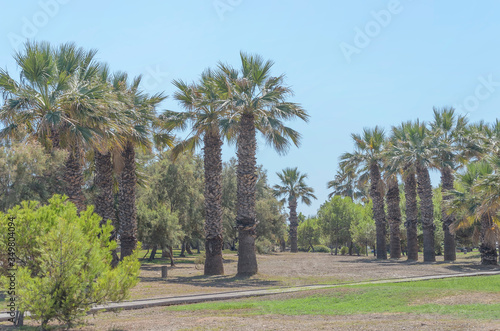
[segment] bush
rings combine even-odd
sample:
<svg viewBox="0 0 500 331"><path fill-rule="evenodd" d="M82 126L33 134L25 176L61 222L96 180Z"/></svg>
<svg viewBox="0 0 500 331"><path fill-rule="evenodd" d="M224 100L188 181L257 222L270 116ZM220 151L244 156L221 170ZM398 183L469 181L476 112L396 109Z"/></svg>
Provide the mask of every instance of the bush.
<svg viewBox="0 0 500 331"><path fill-rule="evenodd" d="M359 250L359 254L361 255L365 255L366 253L366 246L358 245L356 245L357 249Z"/></svg>
<svg viewBox="0 0 500 331"><path fill-rule="evenodd" d="M18 266L16 290L18 310L30 312L32 318L41 322L44 330L50 320L56 320L65 323L70 327L80 320L93 305L111 301L120 301L127 297L130 288L137 284L140 264L138 260L139 247L132 256L126 257L115 269L111 268L112 252L117 246L116 242L108 240L113 228L109 220L101 229L99 225L101 218L93 212L93 206L79 214L74 204L66 201L66 197L56 195L49 200L49 205L39 207L37 202L24 202L10 210L8 214L0 213L0 223L3 227L0 240L1 250L5 251L8 244L7 229L11 218L14 218L16 246L16 260ZM8 278L4 276L2 280L3 288L8 287Z"/></svg>
<svg viewBox="0 0 500 331"><path fill-rule="evenodd" d="M344 255L348 254L349 250L350 249L346 246L342 246L341 251L340 249L340 254L343 255Z"/></svg>
<svg viewBox="0 0 500 331"><path fill-rule="evenodd" d="M312 246L314 247L314 252L329 253L330 251L330 250L327 246L321 245L316 245ZM311 248L309 251L310 252L312 252Z"/></svg>
<svg viewBox="0 0 500 331"><path fill-rule="evenodd" d="M194 261L195 265L195 269L202 269L204 268L205 260L205 256L203 255L200 255L196 256Z"/></svg>
<svg viewBox="0 0 500 331"><path fill-rule="evenodd" d="M255 244L256 250L258 254L268 254L272 252L274 248L274 246L268 239L264 238L258 238L255 242Z"/></svg>

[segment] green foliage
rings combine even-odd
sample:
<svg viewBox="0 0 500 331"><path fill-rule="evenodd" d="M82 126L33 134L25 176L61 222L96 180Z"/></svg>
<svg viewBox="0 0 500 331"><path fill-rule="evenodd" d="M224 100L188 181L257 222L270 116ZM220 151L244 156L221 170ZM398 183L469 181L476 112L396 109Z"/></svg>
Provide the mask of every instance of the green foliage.
<svg viewBox="0 0 500 331"><path fill-rule="evenodd" d="M6 212L9 209L25 200L36 200L46 204L48 200L56 191L58 187L62 185L62 181L57 175L61 170L67 153L63 151L54 151L52 155L48 154L44 149L42 145L37 142L19 142L15 141L10 144L0 146L0 211Z"/></svg>
<svg viewBox="0 0 500 331"><path fill-rule="evenodd" d="M172 213L165 205L158 205L153 208L148 207L144 202L139 202L137 208L137 218L139 226L138 229L138 238L143 241L143 243L149 247L156 245L164 249L169 246L173 246L179 244L183 234L178 218L176 213Z"/></svg>
<svg viewBox="0 0 500 331"><path fill-rule="evenodd" d="M297 231L298 239L298 246L301 248L306 250L319 244L321 235L321 229L317 218L308 218L299 224Z"/></svg>
<svg viewBox="0 0 500 331"><path fill-rule="evenodd" d="M93 212L93 206L78 215L76 207L64 197L56 195L49 200L49 205L41 206L35 202L25 202L11 209L8 214L0 213L0 220L3 228L1 240L2 251L5 251L7 243L7 229L10 216L15 218L16 238L16 255L18 268L16 293L20 310L29 311L33 319L40 321L44 328L50 320L57 320L66 324L70 327L80 320L93 305L111 301L119 301L128 297L129 289L138 283L139 266L138 257L139 248L130 256L121 261L115 269L111 268L111 251L116 248L116 242L108 240L113 227L109 222L101 227L99 225L101 218ZM2 277L3 287L8 287L8 277Z"/></svg>
<svg viewBox="0 0 500 331"><path fill-rule="evenodd" d="M370 202L364 206L359 206L359 213L357 218L352 222L349 230L352 236L353 241L360 247L364 247L363 248L364 253L366 253L366 246L373 246L376 240L376 231L375 222L372 215L372 203L370 199Z"/></svg>
<svg viewBox="0 0 500 331"><path fill-rule="evenodd" d="M348 254L349 250L350 249L346 246L342 246L341 250L340 248L340 253L341 255L345 255Z"/></svg>
<svg viewBox="0 0 500 331"><path fill-rule="evenodd" d="M266 238L257 238L255 242L255 247L258 254L268 254L274 251L274 244Z"/></svg>
<svg viewBox="0 0 500 331"><path fill-rule="evenodd" d="M224 234L223 237L225 242L235 247L237 239L238 232L235 226L236 214L237 189L236 162L236 158L231 158L231 161L223 163L222 178L222 206L223 216L222 214Z"/></svg>
<svg viewBox="0 0 500 331"><path fill-rule="evenodd" d="M315 245L313 246L314 248L314 252L323 253L329 253L330 251L330 250L327 246L321 245ZM312 250L309 250L309 252L312 252Z"/></svg>
<svg viewBox="0 0 500 331"><path fill-rule="evenodd" d="M170 151L158 155L158 159L150 159L144 169L147 179L147 185L138 189L137 210L138 232L138 239L149 246L156 245L163 247L176 245L182 242L190 243L204 238L203 229L204 220L203 215L203 171L202 164L198 156L188 153L181 155L173 163Z"/></svg>
<svg viewBox="0 0 500 331"><path fill-rule="evenodd" d="M286 221L285 216L282 212L282 205L274 196L272 190L267 181L267 174L261 165L257 169L256 198L256 204L255 208L258 224L256 228L256 234L258 239L272 243L272 245L265 245L262 247L263 251L268 249L273 250L280 240L284 240L286 236ZM223 189L222 204L223 212L224 242L231 244L236 244L238 234L235 227L236 211L236 182L236 161L233 157L230 161L223 164L223 174L222 179Z"/></svg>
<svg viewBox="0 0 500 331"><path fill-rule="evenodd" d="M323 234L327 239L328 244L335 247L341 244L349 242L351 238L350 228L352 223L359 219L363 212L363 206L354 202L348 197L335 196L323 204L318 211L318 219Z"/></svg>

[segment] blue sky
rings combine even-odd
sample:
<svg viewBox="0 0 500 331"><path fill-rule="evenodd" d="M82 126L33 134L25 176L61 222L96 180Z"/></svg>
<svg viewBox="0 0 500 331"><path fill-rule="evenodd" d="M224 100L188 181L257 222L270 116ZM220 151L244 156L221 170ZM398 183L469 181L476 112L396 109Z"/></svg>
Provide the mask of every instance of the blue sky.
<svg viewBox="0 0 500 331"><path fill-rule="evenodd" d="M60 43L74 40L79 46L99 49L98 58L109 63L113 70L125 70L131 75L144 74L145 90L152 93L163 91L168 95L173 95L172 79L195 80L204 69L222 61L238 66L239 51L259 54L276 62L273 71L276 75L284 73L295 94L291 101L301 103L311 116L310 123L291 122L291 126L303 134L302 147L293 149L285 156L279 156L260 141L257 159L268 171L270 181L273 185L277 180L275 173L286 167L296 167L309 175L308 183L315 189L318 199L310 208L299 204L299 211L313 215L327 197L326 183L334 177L340 153L353 149L350 133L359 133L365 127L381 126L389 130L391 126L410 119L431 120L433 107L455 106L461 114L468 113L471 121L496 119L500 103L500 43L499 2L486 0L481 2L408 0L376 1L269 1L257 0L123 1L68 0L12 1L0 0L2 11L0 46L0 66L15 73L12 55L26 38ZM161 107L180 111L178 104L169 97ZM234 147L224 147L223 154L225 161L235 155ZM437 184L438 178L435 174L432 181Z"/></svg>

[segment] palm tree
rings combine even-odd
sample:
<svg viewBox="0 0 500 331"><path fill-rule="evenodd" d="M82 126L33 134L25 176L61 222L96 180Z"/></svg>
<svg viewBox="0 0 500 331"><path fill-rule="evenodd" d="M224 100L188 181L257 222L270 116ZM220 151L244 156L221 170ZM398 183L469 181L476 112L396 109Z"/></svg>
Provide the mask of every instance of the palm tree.
<svg viewBox="0 0 500 331"><path fill-rule="evenodd" d="M432 188L428 169L432 166L433 157L437 152L435 151L445 148L444 144L431 134L425 123L421 122L417 121L403 125L404 136L404 140L399 140L392 152L395 156L395 160L400 164L407 167L407 172L412 171L414 166L417 178L417 192L420 200L424 245L424 262L435 262L434 239L434 208L432 200Z"/></svg>
<svg viewBox="0 0 500 331"><path fill-rule="evenodd" d="M204 271L205 275L224 275L222 254L223 242L222 205L222 152L221 147L223 143L221 135L222 127L228 108L221 95L212 71L206 69L198 83L189 85L182 81L173 81L177 89L174 96L187 111L183 113L166 112L162 117L165 126L172 128L185 128L188 122L192 122L192 130L189 137L177 145L173 150L174 155L178 155L182 151L188 149L192 150L203 141L205 185L204 195L205 199L205 250L206 254Z"/></svg>
<svg viewBox="0 0 500 331"><path fill-rule="evenodd" d="M123 73L119 72L111 74L107 65L102 64L99 75L102 82L108 85L109 90L105 102L102 106L103 112L106 119L96 128L98 135L94 140L93 146L94 176L94 187L96 191L94 198L95 212L102 217L101 225L110 220L114 227L110 240L116 240L117 238L119 224L115 207L115 197L114 193L118 191L116 173L117 159L121 159L118 155L121 151L124 144L124 138L130 130L126 119L123 115L127 102L124 98L123 91L124 80ZM116 266L119 261L119 258L116 251L113 251L112 265Z"/></svg>
<svg viewBox="0 0 500 331"><path fill-rule="evenodd" d="M327 183L327 188L334 190L327 196L330 198L336 195L344 196L349 197L353 200L360 199L366 202L369 198L367 192L366 186L365 184L367 180L367 173L359 175L356 171L356 169L348 167L340 167L335 176L335 178Z"/></svg>
<svg viewBox="0 0 500 331"><path fill-rule="evenodd" d="M310 187L308 187L304 181L307 177L307 174L302 174L295 168L287 168L281 171L283 172L277 174L281 181L281 185L277 184L273 186L274 195L278 198L283 197L282 201L283 203L288 199L288 207L290 210L290 230L291 252L298 252L297 241L297 229L298 225L297 210L297 199L309 206L311 203L311 198L317 199L313 192L315 191Z"/></svg>
<svg viewBox="0 0 500 331"><path fill-rule="evenodd" d="M455 231L462 228L469 228L479 223L479 230L474 231L474 236L480 239L481 264L486 265L496 265L498 255L496 251L496 242L500 236L499 223L497 216L500 207L498 203L500 199L498 187L500 182L499 173L497 172L500 161L499 157L494 157L488 162L483 160L470 163L464 173L458 176L458 186L456 190L452 190L447 192L450 198L446 201L450 211L456 213L456 219L450 228Z"/></svg>
<svg viewBox="0 0 500 331"><path fill-rule="evenodd" d="M256 130L260 131L267 141L271 145L280 153L285 153L290 145L289 139L297 146L301 135L290 128L283 125L282 121L298 117L307 122L308 114L301 106L295 103L284 101L292 94L292 90L284 85L284 75L272 78L270 71L273 65L272 61L264 61L261 56L240 53L241 65L240 72L220 62L219 67L224 76L219 79L222 88L226 88L226 98L231 102L232 114L229 119L231 123L237 123L238 127L236 131L238 165L237 170L237 215L236 220L239 236L238 261L238 275L252 275L258 272L255 248L255 229L257 224L255 210L255 188L257 179L256 168Z"/></svg>
<svg viewBox="0 0 500 331"><path fill-rule="evenodd" d="M386 240L386 216L384 206L384 192L385 190L384 183L381 177L382 152L384 141L384 131L377 126L373 129L364 129L362 135L356 134L351 135L355 145L355 149L354 153L344 153L341 157L341 167L351 167L359 169L363 172L368 172L370 181L370 196L373 202L373 213L376 225L376 234L377 240L376 245L377 259L387 259Z"/></svg>
<svg viewBox="0 0 500 331"><path fill-rule="evenodd" d="M124 143L121 147L121 153L117 154L119 166L119 231L121 247L121 259L132 254L137 245L137 236L136 188L137 180L135 150L135 146L140 147L145 150L151 149L152 144L151 139L153 135L152 129L156 126L155 107L166 98L161 93L150 96L140 90L141 76L135 77L131 83L128 82L128 75L125 73L119 73L115 79L117 83L118 88L116 92L124 103L124 107L121 112L122 119L122 123L126 123L127 130L121 133Z"/></svg>
<svg viewBox="0 0 500 331"><path fill-rule="evenodd" d="M456 116L454 108L444 108L440 110L434 108L434 121L430 124L431 130L431 134L439 140L442 146L447 148L434 149L437 153L434 157L434 165L441 173L441 189L444 202L451 197L445 193L454 189L454 172L458 167L462 154L459 149L464 145L463 141L466 136L465 131L468 122L464 116ZM444 237L444 261L452 261L456 260L456 253L455 236L450 232L449 227L454 221L455 216L447 211L446 208L442 208L442 214Z"/></svg>
<svg viewBox="0 0 500 331"><path fill-rule="evenodd" d="M404 188L406 205L406 220L405 224L407 231L407 259L410 261L418 261L418 241L417 232L418 214L417 193L416 170L413 159L407 159L403 146L409 145L409 130L412 122L402 123L399 127L393 127L392 130L391 144L386 153L386 161L392 167L401 171L404 184Z"/></svg>
<svg viewBox="0 0 500 331"><path fill-rule="evenodd" d="M64 174L66 196L81 210L85 207L85 200L82 190L83 180L81 155L84 147L95 137L94 126L102 120L99 106L103 99L106 90L104 85L95 79L100 65L94 61L96 50L85 51L71 43L62 45L56 48L47 43L27 42L23 52L16 53L15 59L21 70L21 77L18 82L4 70L0 70L0 88L7 99L0 113L0 117L6 126L0 135L5 136L19 130L26 132L28 137L38 140L48 148L63 148L68 151Z"/></svg>
<svg viewBox="0 0 500 331"><path fill-rule="evenodd" d="M400 193L398 180L397 173L393 174L388 173L386 181L387 185L386 199L387 207L387 212L388 220L390 231L390 258L401 258L401 250L400 227L401 221L400 198Z"/></svg>

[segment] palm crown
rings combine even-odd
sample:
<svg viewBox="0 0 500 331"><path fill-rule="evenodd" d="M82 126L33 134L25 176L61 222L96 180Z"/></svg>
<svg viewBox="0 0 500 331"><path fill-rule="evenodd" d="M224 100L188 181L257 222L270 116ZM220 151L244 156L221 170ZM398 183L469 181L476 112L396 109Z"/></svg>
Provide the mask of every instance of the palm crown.
<svg viewBox="0 0 500 331"><path fill-rule="evenodd" d="M302 174L295 168L287 168L281 171L283 172L277 174L281 181L281 185L277 184L273 186L275 197L283 197L283 202L287 199L288 201L295 200L299 200L307 205L311 205L311 199L316 199L316 197L313 193L314 189L306 185L305 180L307 178L307 174Z"/></svg>

